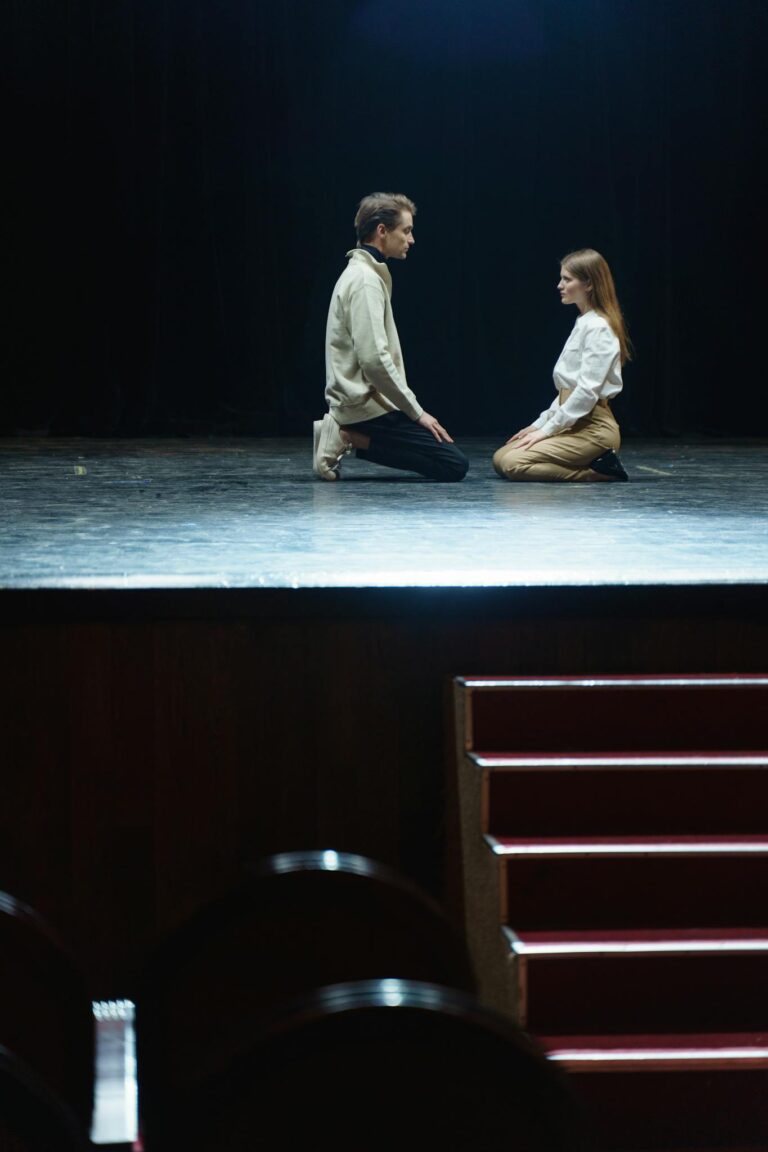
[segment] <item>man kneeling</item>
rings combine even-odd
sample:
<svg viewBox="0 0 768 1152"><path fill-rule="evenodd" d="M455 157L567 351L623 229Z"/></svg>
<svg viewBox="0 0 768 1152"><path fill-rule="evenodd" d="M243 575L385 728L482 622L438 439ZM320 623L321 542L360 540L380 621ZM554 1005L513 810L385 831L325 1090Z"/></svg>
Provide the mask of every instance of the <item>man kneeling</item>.
<svg viewBox="0 0 768 1152"><path fill-rule="evenodd" d="M462 481L468 469L468 461L436 418L424 411L408 385L391 304L392 283L387 259L405 259L414 242L413 225L416 206L405 195L376 193L361 200L355 220L357 247L347 253L348 263L333 290L326 330L326 399L331 411L314 424L314 472L325 481L338 480L344 455L355 450L357 458L393 468L409 470L436 481Z"/></svg>

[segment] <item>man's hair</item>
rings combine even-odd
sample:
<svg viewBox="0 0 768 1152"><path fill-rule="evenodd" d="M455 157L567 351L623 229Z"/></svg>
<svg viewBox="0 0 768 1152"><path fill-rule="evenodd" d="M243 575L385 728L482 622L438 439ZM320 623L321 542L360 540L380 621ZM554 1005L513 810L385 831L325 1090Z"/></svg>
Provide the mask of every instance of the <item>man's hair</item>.
<svg viewBox="0 0 768 1152"><path fill-rule="evenodd" d="M398 226L403 211L409 211L414 217L417 210L415 204L406 195L390 193L374 193L363 198L360 203L354 221L357 237L358 247L368 239L381 222L389 231Z"/></svg>

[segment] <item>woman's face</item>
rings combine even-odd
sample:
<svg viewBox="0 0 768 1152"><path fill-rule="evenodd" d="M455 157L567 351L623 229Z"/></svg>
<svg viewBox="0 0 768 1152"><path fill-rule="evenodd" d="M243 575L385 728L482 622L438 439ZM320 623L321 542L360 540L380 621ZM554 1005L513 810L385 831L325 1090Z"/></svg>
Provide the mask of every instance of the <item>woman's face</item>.
<svg viewBox="0 0 768 1152"><path fill-rule="evenodd" d="M561 269L560 280L558 284L558 289L563 304L575 304L582 313L591 307L590 298L590 288L588 284L578 279L564 265Z"/></svg>

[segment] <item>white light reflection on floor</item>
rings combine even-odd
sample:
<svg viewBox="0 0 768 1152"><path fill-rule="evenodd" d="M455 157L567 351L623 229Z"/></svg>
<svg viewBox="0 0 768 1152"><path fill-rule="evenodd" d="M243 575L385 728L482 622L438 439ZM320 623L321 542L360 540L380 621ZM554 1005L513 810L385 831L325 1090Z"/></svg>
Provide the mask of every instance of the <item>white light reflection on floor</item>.
<svg viewBox="0 0 768 1152"><path fill-rule="evenodd" d="M631 441L621 450L630 484L507 484L494 475L489 461L495 442L477 439L462 443L472 464L463 484L435 484L355 460L346 461L342 483L325 484L312 477L309 437L277 440L207 441L87 441L47 440L33 447L16 440L0 440L0 520L0 588L144 589L207 588L531 588L768 583L768 454L763 441L723 442ZM73 478L73 461L86 472Z"/></svg>

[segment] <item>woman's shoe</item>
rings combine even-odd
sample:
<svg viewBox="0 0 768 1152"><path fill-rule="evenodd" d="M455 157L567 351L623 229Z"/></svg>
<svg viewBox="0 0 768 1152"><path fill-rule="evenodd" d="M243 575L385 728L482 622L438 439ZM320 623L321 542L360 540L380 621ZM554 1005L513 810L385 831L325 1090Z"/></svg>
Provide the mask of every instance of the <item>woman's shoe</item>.
<svg viewBox="0 0 768 1152"><path fill-rule="evenodd" d="M623 466L617 454L612 450L608 450L590 463L589 468L598 473L618 481L628 481L628 475Z"/></svg>

